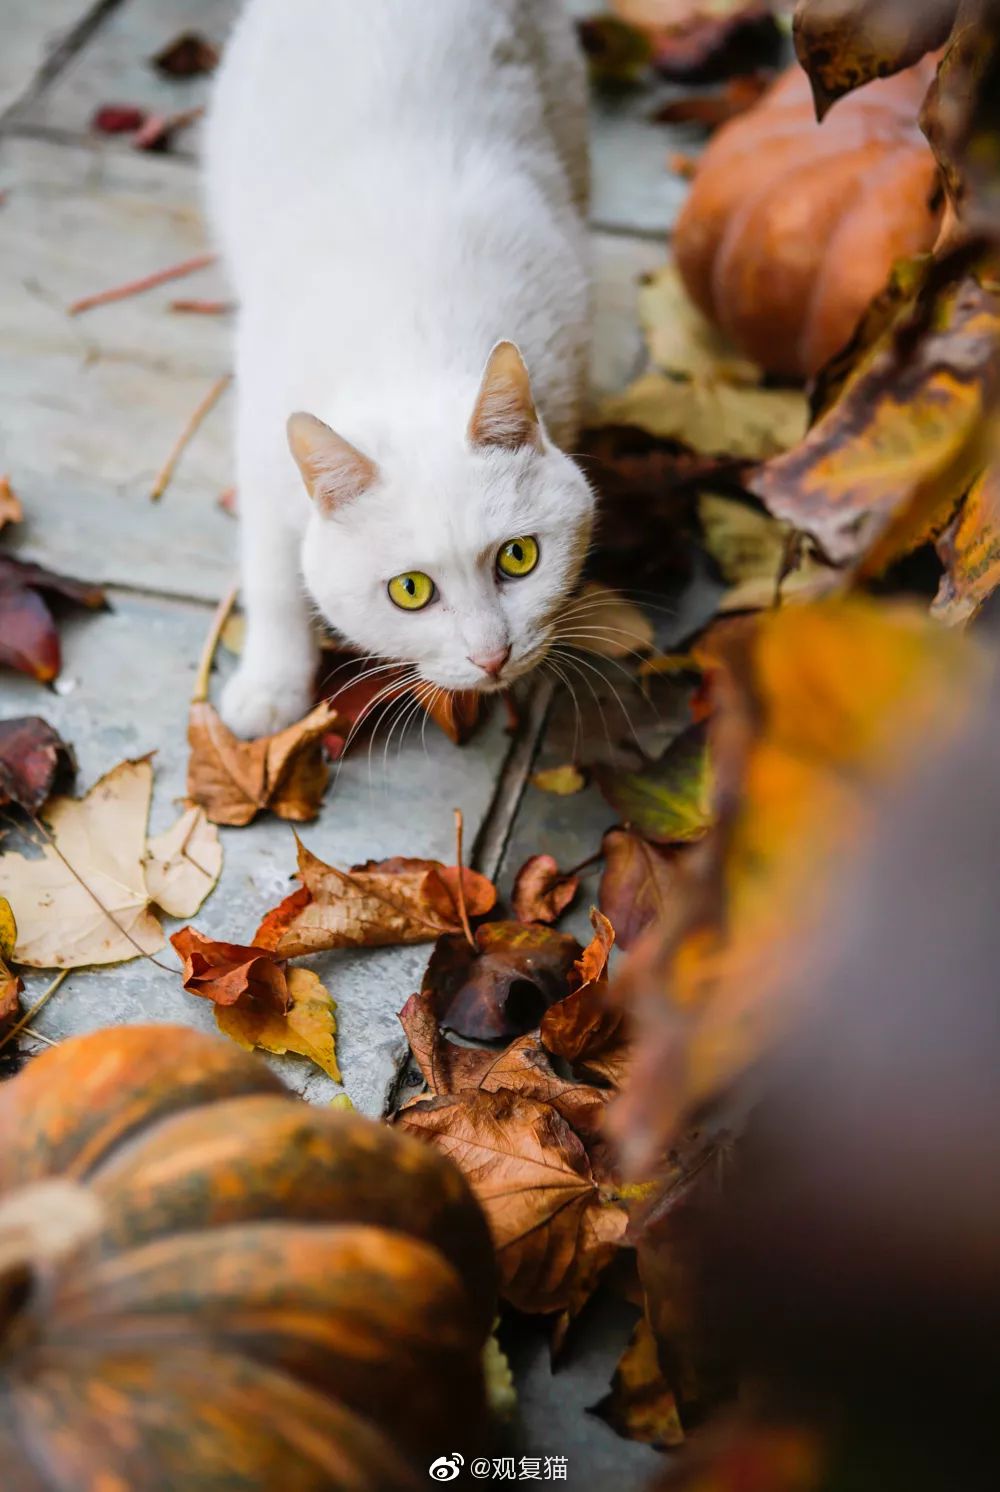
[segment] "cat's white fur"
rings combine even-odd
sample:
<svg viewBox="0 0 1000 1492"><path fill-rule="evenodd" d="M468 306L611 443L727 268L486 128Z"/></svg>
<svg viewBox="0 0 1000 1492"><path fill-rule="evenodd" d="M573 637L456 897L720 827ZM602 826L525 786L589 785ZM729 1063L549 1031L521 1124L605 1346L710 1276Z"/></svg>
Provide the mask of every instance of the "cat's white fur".
<svg viewBox="0 0 1000 1492"><path fill-rule="evenodd" d="M501 687L539 660L559 606L576 583L590 534L593 496L564 450L577 436L588 363L588 301L586 91L583 63L562 0L248 0L226 52L209 116L206 171L210 217L239 302L237 341L237 480L247 635L241 666L224 692L223 713L232 729L249 736L273 730L306 712L317 658L311 619L315 605L343 636L367 652L411 663L426 680L454 689ZM489 354L505 338L523 353L542 425L535 445L478 444L469 436ZM377 471L364 491L347 481L341 501L311 502L286 440L286 419L298 409L316 416L359 450ZM542 556L534 574L513 582L498 578L494 560L504 540L536 535ZM422 612L399 611L386 593L389 579L412 569L432 576L439 598ZM510 645L510 659L496 681L474 662Z"/></svg>

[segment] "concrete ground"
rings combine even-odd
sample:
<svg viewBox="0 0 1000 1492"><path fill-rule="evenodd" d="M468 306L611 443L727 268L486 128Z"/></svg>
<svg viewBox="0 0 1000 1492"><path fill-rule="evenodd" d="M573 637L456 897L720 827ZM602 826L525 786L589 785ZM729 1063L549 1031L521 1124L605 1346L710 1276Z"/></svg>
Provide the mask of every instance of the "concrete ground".
<svg viewBox="0 0 1000 1492"><path fill-rule="evenodd" d="M78 318L65 314L73 299L200 253L206 248L199 206L196 129L169 155L138 154L124 137L96 137L88 127L98 105L121 102L174 113L204 100L205 81L165 82L150 69L148 57L188 27L223 42L238 2L232 0L6 0L0 44L0 332L0 463L25 505L26 521L4 539L17 553L109 586L112 610L64 623L64 671L54 693L9 673L0 677L2 716L43 713L77 749L81 790L122 758L155 751L154 832L171 821L184 791L187 702L212 609L234 577L235 525L215 499L231 482L228 398L223 399L189 447L162 502L148 500L154 476L192 411L230 362L226 319L171 314L173 297L225 294L215 270ZM482 868L507 882L527 853L549 849L565 864L590 855L612 816L594 792L565 802L525 785L537 753L558 762L566 746L545 740L547 700L539 697L513 740L494 717L469 746L458 750L434 729L393 742L385 769L378 748L371 771L364 754L346 761L306 842L320 857L340 864L398 854L451 858L453 806L461 807ZM648 123L653 99L644 95L595 105L593 245L598 279L594 394L617 390L639 369L643 351L633 309L636 278L659 263L683 186L664 165L670 149L694 149L692 135ZM617 1324L582 1337L565 1370L551 1377L542 1336L530 1332L515 1344L523 1404L518 1437L528 1451L568 1455L570 1486L641 1486L658 1468L655 1453L621 1441L583 1409L602 1395L625 1328ZM338 1001L339 1055L346 1089L359 1110L382 1113L406 1051L395 1013L419 983L428 949L328 955L315 965ZM73 972L25 1039L24 1050L106 1024L148 1020L185 1022L213 1030L210 1007L184 993L178 978L140 959L116 969ZM205 933L242 941L288 887L295 852L290 827L266 816L247 829L223 831L225 862L220 885L195 921ZM291 1058L279 1066L290 1086L320 1102L335 1091L328 1078ZM46 986L40 975L28 980L27 1003ZM579 15L600 7L585 0L568 0Z"/></svg>

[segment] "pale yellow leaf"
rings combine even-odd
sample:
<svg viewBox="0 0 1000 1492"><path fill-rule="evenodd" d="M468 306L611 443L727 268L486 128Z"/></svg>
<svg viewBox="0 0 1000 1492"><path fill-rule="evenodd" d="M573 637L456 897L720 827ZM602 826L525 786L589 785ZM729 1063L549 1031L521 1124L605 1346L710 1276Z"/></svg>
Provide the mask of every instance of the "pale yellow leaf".
<svg viewBox="0 0 1000 1492"><path fill-rule="evenodd" d="M12 851L0 854L0 895L8 898L17 921L16 962L34 967L67 968L119 962L161 950L164 943L162 928L150 911L144 869L147 824L153 777L151 761L123 761L98 781L82 800L57 796L47 805L46 816L50 838L38 856L30 858Z"/></svg>
<svg viewBox="0 0 1000 1492"><path fill-rule="evenodd" d="M722 599L719 609L722 613L764 609L798 597L814 596L838 576L808 552L802 554L792 572L781 580L791 529L745 503L707 493L698 498L698 510L706 546L731 588Z"/></svg>
<svg viewBox="0 0 1000 1492"><path fill-rule="evenodd" d="M805 436L808 423L808 403L802 391L736 385L719 380L690 380L653 371L642 376L624 392L603 402L598 423L635 426L660 439L677 440L703 455L747 461L761 461L796 446Z"/></svg>
<svg viewBox="0 0 1000 1492"><path fill-rule="evenodd" d="M164 833L149 840L145 863L146 883L150 901L171 916L188 920L195 915L218 880L222 865L222 849L217 826L208 821L203 808L193 805Z"/></svg>
<svg viewBox="0 0 1000 1492"><path fill-rule="evenodd" d="M335 1047L336 1022L334 1001L317 976L307 969L296 967L288 970L287 979L291 1005L285 1014L244 1001L228 1007L215 1006L215 1015L218 1028L247 1050L259 1048L281 1056L290 1053L307 1057L337 1082L341 1081Z"/></svg>
<svg viewBox="0 0 1000 1492"><path fill-rule="evenodd" d="M9 902L4 898L0 898L0 962L9 962L13 957L17 939L17 927L13 912Z"/></svg>
<svg viewBox="0 0 1000 1492"><path fill-rule="evenodd" d="M693 303L674 263L670 260L645 280L639 294L639 314L653 365L663 372L695 379L702 378L747 386L759 385L764 377L760 367L739 353Z"/></svg>

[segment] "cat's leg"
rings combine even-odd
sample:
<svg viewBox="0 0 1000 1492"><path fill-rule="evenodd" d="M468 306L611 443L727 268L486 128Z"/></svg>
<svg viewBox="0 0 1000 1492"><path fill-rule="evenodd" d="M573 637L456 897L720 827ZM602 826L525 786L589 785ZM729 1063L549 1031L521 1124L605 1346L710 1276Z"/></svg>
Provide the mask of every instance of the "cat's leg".
<svg viewBox="0 0 1000 1492"><path fill-rule="evenodd" d="M304 716L312 705L319 650L312 624L312 613L300 572L301 532L288 517L299 512L303 494L288 490L289 477L283 472L268 482L266 461L257 462L244 450L238 464L241 537L241 590L246 619L246 634L240 665L222 692L221 711L224 721L237 736L252 738L277 731Z"/></svg>

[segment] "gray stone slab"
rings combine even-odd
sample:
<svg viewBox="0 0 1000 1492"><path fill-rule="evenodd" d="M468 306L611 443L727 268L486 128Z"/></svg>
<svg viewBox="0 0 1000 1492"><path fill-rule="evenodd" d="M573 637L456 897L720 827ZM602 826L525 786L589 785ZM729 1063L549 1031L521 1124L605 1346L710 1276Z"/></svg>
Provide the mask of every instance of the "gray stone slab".
<svg viewBox="0 0 1000 1492"><path fill-rule="evenodd" d="M0 116L16 104L32 87L46 63L75 27L93 8L93 0L5 0L2 27L2 44L0 48Z"/></svg>
<svg viewBox="0 0 1000 1492"><path fill-rule="evenodd" d="M593 189L591 219L595 227L667 237L690 187L688 183L669 168L671 153L698 154L704 145L704 134L692 126L668 126L656 123L652 116L659 105L682 94L676 87L649 85L618 93L602 92L593 97L591 137Z"/></svg>
<svg viewBox="0 0 1000 1492"><path fill-rule="evenodd" d="M43 714L78 750L81 791L120 760L155 751L154 833L172 823L185 790L187 705L209 615L203 607L117 595L112 613L73 620L64 627L64 667L59 694L7 673L0 675L0 714ZM431 726L423 736L412 728L402 744L397 731L384 762L378 736L370 768L366 754L346 759L329 790L319 820L301 828L302 838L322 858L340 865L398 854L454 859L453 807L463 808L470 843L490 803L494 781L508 746L500 720L494 717L469 746L456 748ZM430 949L420 948L322 955L310 961L338 1002L340 1063L346 1088L358 1108L377 1115L405 1046L395 1013L418 986ZM38 1029L53 1040L105 1025L146 1020L179 1021L211 1030L215 1025L208 1005L184 993L177 976L143 959L95 972L74 972L38 1020ZM249 939L263 913L289 891L296 856L292 827L268 816L241 830L223 830L224 866L221 881L194 922L205 933L238 942ZM335 1089L309 1062L290 1058L276 1063L286 1080L309 1097L322 1101ZM26 1001L30 1003L48 983L44 975L31 975ZM159 960L172 966L177 961L168 947Z"/></svg>
<svg viewBox="0 0 1000 1492"><path fill-rule="evenodd" d="M637 319L637 297L641 278L663 264L666 254L666 249L654 241L596 231L592 234L594 281L593 313L594 325L592 384L595 399L621 390L644 368L646 359L643 335Z"/></svg>

